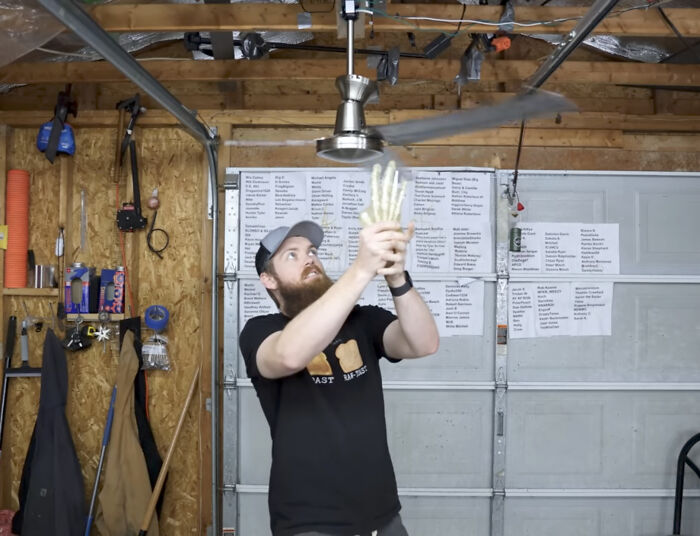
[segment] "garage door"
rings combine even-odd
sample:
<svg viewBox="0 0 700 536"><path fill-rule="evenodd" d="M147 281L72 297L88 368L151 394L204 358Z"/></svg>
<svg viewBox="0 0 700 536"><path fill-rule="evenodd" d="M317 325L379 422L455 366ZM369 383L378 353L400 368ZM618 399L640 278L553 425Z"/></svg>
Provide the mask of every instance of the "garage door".
<svg viewBox="0 0 700 536"><path fill-rule="evenodd" d="M700 233L700 182L698 176L667 174L520 173L518 192L525 209L518 225L533 223L618 224L620 273L599 275L509 272L507 244L498 224L511 218L498 200L513 174L489 170L412 168L408 206L420 227L431 230L413 246L412 275L416 286L435 303L444 331L438 356L383 367L389 441L398 480L405 524L412 535L662 535L671 533L675 460L682 443L700 429ZM244 536L270 535L267 496L270 456L269 431L238 350L237 336L247 316L269 312L275 308L258 283L249 259L276 209L282 218L296 215L323 222L347 257L324 259L332 275L338 275L356 246L347 240L363 202L366 172L316 169L228 169L226 177L224 324L223 526ZM551 283L612 283L611 335L507 338L503 327L508 319L509 285ZM700 534L698 479L689 471L682 532ZM312 200L323 197L346 210L331 217ZM451 325L450 308L468 311ZM479 258L460 255L461 250L483 252ZM344 180L340 190L322 186ZM488 205L477 215L479 200Z"/></svg>

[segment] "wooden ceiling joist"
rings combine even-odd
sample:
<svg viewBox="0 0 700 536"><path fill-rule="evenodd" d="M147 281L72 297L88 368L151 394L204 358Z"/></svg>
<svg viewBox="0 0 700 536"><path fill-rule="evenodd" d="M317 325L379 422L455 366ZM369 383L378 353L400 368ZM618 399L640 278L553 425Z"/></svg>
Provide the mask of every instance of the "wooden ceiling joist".
<svg viewBox="0 0 700 536"><path fill-rule="evenodd" d="M560 120L553 118L534 119L527 122L528 129L616 130L631 133L655 132L680 133L700 133L700 123L697 116L688 116L664 114L650 115L631 115L616 113L585 112L562 114ZM335 122L336 110L311 111L289 110L201 110L200 114L208 124L229 124L235 127L284 127L290 130L309 128L332 128ZM384 111L368 111L365 116L369 125L379 125L446 114L446 110L395 110L390 112ZM69 122L76 128L115 127L119 118L115 110L83 110ZM26 127L34 128L46 120L47 111L0 111L0 123L19 128ZM162 110L150 110L138 119L141 127L171 127L180 124L171 114Z"/></svg>
<svg viewBox="0 0 700 536"><path fill-rule="evenodd" d="M105 30L115 32L202 31L241 31L264 30L287 31L299 30L297 16L303 10L297 5L261 4L105 4L94 7L91 14ZM607 16L593 31L594 34L608 34L624 36L673 37L674 33L655 9L640 9ZM456 4L390 4L390 14L405 17L428 17L452 20L460 19L462 5ZM526 7L516 6L514 19L520 23L572 19L583 16L588 9L575 7ZM399 20L375 15L373 32L406 32L413 25L421 30L454 32L456 24L422 20ZM700 36L700 10L689 8L670 8L663 10L682 35L689 38ZM554 24L540 24L532 26L516 26L511 33L535 34L562 34L574 28L576 19ZM498 21L502 13L501 6L468 6L464 17L475 20ZM307 30L313 32L336 32L338 26L334 12L311 14L312 26ZM463 25L463 29L473 33L494 33L498 28L493 25Z"/></svg>
<svg viewBox="0 0 700 536"><path fill-rule="evenodd" d="M258 61L196 60L158 60L141 63L155 78L163 82L183 80L198 81L264 80L278 80L288 76L298 80L332 79L344 73L347 64L342 60L276 60L271 59ZM655 64L644 64L629 62L605 62L567 61L556 70L549 81L555 83L621 84L691 86L700 86L700 69L695 65ZM43 83L119 82L126 79L110 62L95 62L29 63L14 63L0 69L0 83L22 84ZM400 80L453 80L460 69L460 62L456 60L433 60L411 59L402 61L400 65ZM539 62L532 60L494 60L483 62L480 78L485 81L509 82L526 80L537 69ZM363 62L356 64L356 73L373 78L376 73Z"/></svg>

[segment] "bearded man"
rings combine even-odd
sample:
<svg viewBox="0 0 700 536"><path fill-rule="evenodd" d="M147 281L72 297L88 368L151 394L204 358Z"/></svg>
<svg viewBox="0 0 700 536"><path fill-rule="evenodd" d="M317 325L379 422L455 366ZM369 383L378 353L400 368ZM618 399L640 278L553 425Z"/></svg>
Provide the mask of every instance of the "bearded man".
<svg viewBox="0 0 700 536"><path fill-rule="evenodd" d="M439 335L433 316L413 285L405 268L406 250L414 229L413 223L403 232L397 222L379 222L361 230L357 258L335 283L328 278L316 253L324 238L321 226L307 220L288 227L278 227L263 238L256 256L256 269L262 282L281 313L250 318L238 338L247 369L269 425L272 438L272 461L268 499L273 536L407 536L398 511L401 507L387 441L383 393L379 360L383 357L392 362L434 354L439 348ZM376 306L356 305L369 282L377 275L383 275L394 299L396 315Z"/></svg>

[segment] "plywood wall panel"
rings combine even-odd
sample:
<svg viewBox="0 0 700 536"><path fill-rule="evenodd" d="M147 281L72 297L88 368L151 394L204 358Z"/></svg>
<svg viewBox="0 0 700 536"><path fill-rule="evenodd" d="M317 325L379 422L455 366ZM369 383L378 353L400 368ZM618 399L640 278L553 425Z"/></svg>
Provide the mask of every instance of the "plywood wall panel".
<svg viewBox="0 0 700 536"><path fill-rule="evenodd" d="M154 213L145 207L152 189L158 187L162 204L156 223L170 233L170 243L162 260L146 248L146 229L130 235L136 262L131 276L140 293L134 300L144 305L136 314L142 315L146 305L163 304L171 311L171 320L167 330L173 370L149 372L150 421L159 450L164 455L169 445L194 371L201 361L210 359L202 351L202 338L208 336L210 326L201 326L201 298L209 279L202 277L201 260L211 246L202 242L202 220L205 209L207 190L203 150L197 142L180 129L136 129L135 135L141 180L142 208L150 223ZM117 134L114 128L76 128L76 153L69 168L72 187L67 199L68 234L66 253L66 262L81 261L100 270L122 264L116 220L116 186L111 177ZM104 346L96 341L85 351L67 353L69 388L66 413L84 477L86 508L95 478L103 430L118 359L116 323L110 323L112 342ZM200 400L195 400L191 405L172 460L161 520L162 535L197 534L200 526L199 498L200 472L209 468L200 461ZM60 164L51 166L34 146L36 131L28 128L11 131L9 166L28 169L32 178L30 230L30 245L37 249L37 261L52 260L59 216ZM38 407L40 382L34 378L12 381L8 394L8 409L2 465L2 507L17 508L19 480ZM3 299L4 314L23 318L22 301L26 302L31 315L49 317L49 303L55 304L58 298L9 296ZM40 333L30 332L30 364L39 366L48 321ZM80 191L85 191L87 224L85 244L81 247ZM127 157L127 170L122 177L120 200L133 200ZM19 365L19 340L13 365ZM152 334L144 328L143 337Z"/></svg>

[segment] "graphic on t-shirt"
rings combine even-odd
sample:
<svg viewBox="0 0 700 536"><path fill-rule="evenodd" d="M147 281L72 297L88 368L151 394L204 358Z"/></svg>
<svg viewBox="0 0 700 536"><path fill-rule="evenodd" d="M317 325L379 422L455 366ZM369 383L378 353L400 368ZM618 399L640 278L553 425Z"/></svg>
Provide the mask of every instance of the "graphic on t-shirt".
<svg viewBox="0 0 700 536"><path fill-rule="evenodd" d="M329 364L325 353L321 352L313 358L311 362L306 367L310 375L315 376L332 376L333 374L330 364Z"/></svg>
<svg viewBox="0 0 700 536"><path fill-rule="evenodd" d="M363 361L359 351L359 348L356 340L352 339L345 343L338 345L335 351L335 354L339 361L343 372L346 373L357 370L363 366Z"/></svg>

